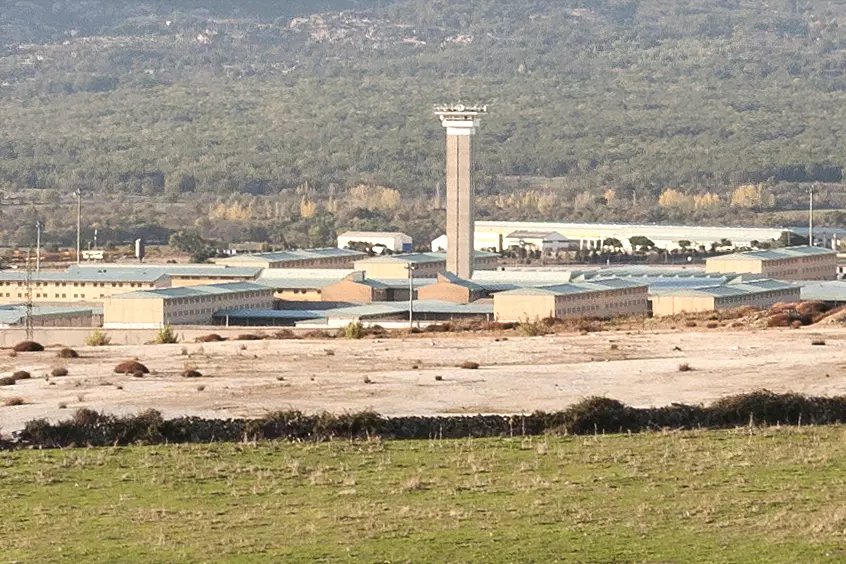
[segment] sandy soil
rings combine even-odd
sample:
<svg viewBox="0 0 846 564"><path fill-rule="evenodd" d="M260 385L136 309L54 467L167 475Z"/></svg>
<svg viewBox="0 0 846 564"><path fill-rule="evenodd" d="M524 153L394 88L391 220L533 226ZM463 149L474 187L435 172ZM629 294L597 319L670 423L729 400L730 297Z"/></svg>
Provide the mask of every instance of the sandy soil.
<svg viewBox="0 0 846 564"><path fill-rule="evenodd" d="M796 330L669 332L615 331L547 337L443 336L385 340L270 341L167 345L127 345L77 349L83 358L67 361L56 358L56 350L0 357L0 376L19 370L29 370L34 378L0 389L0 433L20 429L27 420L43 417L53 420L70 416L75 409L83 407L115 413L133 413L152 407L169 417L186 414L209 417L250 417L281 409L340 412L372 409L385 415L413 414L514 413L560 409L586 396L603 395L637 406L708 402L725 395L764 388L779 392L790 391L823 395L846 394L846 328L817 328ZM154 372L142 379L111 373L116 363L135 356ZM196 367L205 377L187 380L179 375L186 366ZM45 378L55 366L67 366L68 377ZM464 370L455 366L466 359L481 363L479 370ZM26 405L2 408L4 400L21 396ZM690 363L691 372L679 372L679 363ZM814 338L825 338L826 346L812 346Z"/></svg>

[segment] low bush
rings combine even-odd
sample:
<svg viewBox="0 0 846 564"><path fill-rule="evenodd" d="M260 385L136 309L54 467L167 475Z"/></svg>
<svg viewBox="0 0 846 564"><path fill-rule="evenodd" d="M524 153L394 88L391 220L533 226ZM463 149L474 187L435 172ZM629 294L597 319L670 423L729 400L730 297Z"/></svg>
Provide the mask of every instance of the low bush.
<svg viewBox="0 0 846 564"><path fill-rule="evenodd" d="M68 369L64 367L56 367L51 370L51 376L56 377L63 377L68 375Z"/></svg>
<svg viewBox="0 0 846 564"><path fill-rule="evenodd" d="M123 361L114 367L114 373L119 374L131 374L140 373L141 375L148 374L149 370L146 366L135 360Z"/></svg>
<svg viewBox="0 0 846 564"><path fill-rule="evenodd" d="M32 341L23 341L16 344L13 348L14 351L18 353L25 352L40 352L44 351L44 347L39 343Z"/></svg>
<svg viewBox="0 0 846 564"><path fill-rule="evenodd" d="M175 344L179 342L179 337L173 330L169 323L167 324L158 331L154 340L155 344Z"/></svg>
<svg viewBox="0 0 846 564"><path fill-rule="evenodd" d="M694 328L698 326L697 322L693 321L689 321L685 322L685 327L692 328Z"/></svg>
<svg viewBox="0 0 846 564"><path fill-rule="evenodd" d="M768 316L767 321L767 327L791 327L791 320L789 315L785 313L778 313L773 315Z"/></svg>
<svg viewBox="0 0 846 564"><path fill-rule="evenodd" d="M262 336L255 334L240 334L233 340L240 341L256 341L263 340Z"/></svg>
<svg viewBox="0 0 846 564"><path fill-rule="evenodd" d="M810 397L793 394L775 394L765 390L721 399L708 406L693 406L678 404L655 408L634 408L608 398L588 398L559 412L512 416L494 415L425 417L417 416L386 418L372 412L306 415L298 411L275 412L259 419L208 420L195 417L183 417L165 422L156 410L124 417L103 414L87 409L78 410L70 419L53 424L43 419L29 421L19 435L18 447L104 446L138 444L239 442L245 438L324 441L335 438L360 439L377 436L389 439L413 439L487 437L556 433L563 434L598 434L670 429L719 429L751 425L840 424L846 421L846 397Z"/></svg>
<svg viewBox="0 0 846 564"><path fill-rule="evenodd" d="M532 337L545 335L549 333L549 328L543 321L538 318L531 320L528 318L522 319L518 322L517 329L522 335Z"/></svg>
<svg viewBox="0 0 846 564"><path fill-rule="evenodd" d="M430 324L424 327L423 331L426 333L443 333L450 332L454 329L450 323L437 323L435 324Z"/></svg>
<svg viewBox="0 0 846 564"><path fill-rule="evenodd" d="M306 332L303 337L307 339L329 339L334 338L327 330L317 330L311 330Z"/></svg>
<svg viewBox="0 0 846 564"><path fill-rule="evenodd" d="M17 380L12 376L9 376L5 377L0 377L0 386L10 386L15 385L15 384Z"/></svg>
<svg viewBox="0 0 846 564"><path fill-rule="evenodd" d="M182 372L182 377L187 378L201 378L202 374L198 371L195 369L187 369Z"/></svg>
<svg viewBox="0 0 846 564"><path fill-rule="evenodd" d="M689 365L690 364L685 362L678 365L678 371L681 372L685 372L693 370L691 369L693 368Z"/></svg>
<svg viewBox="0 0 846 564"><path fill-rule="evenodd" d="M711 329L715 329L719 327L719 323L717 322L710 322L706 324L706 328Z"/></svg>
<svg viewBox="0 0 846 564"><path fill-rule="evenodd" d="M25 380L31 379L31 375L30 373L26 371L20 370L21 371L17 371L12 374L12 378L16 381Z"/></svg>
<svg viewBox="0 0 846 564"><path fill-rule="evenodd" d="M349 339L360 339L364 337L365 333L363 325L359 322L355 322L348 324L344 330L344 338Z"/></svg>
<svg viewBox="0 0 846 564"><path fill-rule="evenodd" d="M294 333L292 329L282 329L273 333L273 338L279 340L288 340L299 339L300 337Z"/></svg>
<svg viewBox="0 0 846 564"><path fill-rule="evenodd" d="M146 373L142 370L134 370L131 375L135 378L143 378Z"/></svg>
<svg viewBox="0 0 846 564"><path fill-rule="evenodd" d="M811 341L811 345L814 346L825 346L827 342L823 339L815 339Z"/></svg>
<svg viewBox="0 0 846 564"><path fill-rule="evenodd" d="M57 358L70 359L75 359L79 358L79 354L72 348L64 347L57 354Z"/></svg>
<svg viewBox="0 0 846 564"><path fill-rule="evenodd" d="M108 346L111 342L111 337L100 329L98 328L93 331L86 339L85 344L87 346Z"/></svg>
<svg viewBox="0 0 846 564"><path fill-rule="evenodd" d="M195 342L201 343L220 342L226 341L226 339L220 335L215 333L206 335L195 337Z"/></svg>
<svg viewBox="0 0 846 564"><path fill-rule="evenodd" d="M11 397L4 400L3 405L7 407L18 406L23 405L27 402L21 397Z"/></svg>
<svg viewBox="0 0 846 564"><path fill-rule="evenodd" d="M475 370L479 368L480 366L478 362L470 361L464 361L458 366L463 369Z"/></svg>

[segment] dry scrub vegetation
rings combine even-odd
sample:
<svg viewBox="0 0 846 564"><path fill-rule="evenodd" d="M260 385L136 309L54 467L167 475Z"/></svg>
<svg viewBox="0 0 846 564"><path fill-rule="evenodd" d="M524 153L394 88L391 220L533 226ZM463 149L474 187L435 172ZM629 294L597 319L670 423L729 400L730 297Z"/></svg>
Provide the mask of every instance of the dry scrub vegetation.
<svg viewBox="0 0 846 564"><path fill-rule="evenodd" d="M603 436L407 441L341 441L316 444L256 443L0 452L0 490L15 493L4 500L4 518L11 523L2 540L4 557L12 561L41 561L53 558L58 548L68 561L168 561L178 554L181 560L376 561L402 561L413 553L415 561L551 562L566 554L574 561L633 561L693 563L717 561L796 562L837 561L846 518L840 508L846 498L846 487L837 477L846 460L846 432L841 426Z"/></svg>

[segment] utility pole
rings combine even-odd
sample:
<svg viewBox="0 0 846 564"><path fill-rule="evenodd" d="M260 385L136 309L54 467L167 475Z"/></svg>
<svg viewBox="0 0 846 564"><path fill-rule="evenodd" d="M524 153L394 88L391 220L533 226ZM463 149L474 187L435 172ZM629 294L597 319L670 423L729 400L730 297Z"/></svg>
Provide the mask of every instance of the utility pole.
<svg viewBox="0 0 846 564"><path fill-rule="evenodd" d="M409 329L413 328L413 273L417 266L409 262L405 267L408 271L408 279L409 301Z"/></svg>
<svg viewBox="0 0 846 564"><path fill-rule="evenodd" d="M813 226L814 200L814 186L812 183L809 189L809 229L808 246L814 246Z"/></svg>
<svg viewBox="0 0 846 564"><path fill-rule="evenodd" d="M31 247L27 255L26 266L26 283L25 322L25 328L26 340L33 340L33 309L32 286L32 274Z"/></svg>
<svg viewBox="0 0 846 564"><path fill-rule="evenodd" d="M41 234L42 224L39 219L36 223L37 236L36 247L36 272L40 272L41 254Z"/></svg>
<svg viewBox="0 0 846 564"><path fill-rule="evenodd" d="M77 198L77 231L76 254L76 260L77 264L81 264L81 201L82 193L81 188L77 188L77 189L74 193Z"/></svg>

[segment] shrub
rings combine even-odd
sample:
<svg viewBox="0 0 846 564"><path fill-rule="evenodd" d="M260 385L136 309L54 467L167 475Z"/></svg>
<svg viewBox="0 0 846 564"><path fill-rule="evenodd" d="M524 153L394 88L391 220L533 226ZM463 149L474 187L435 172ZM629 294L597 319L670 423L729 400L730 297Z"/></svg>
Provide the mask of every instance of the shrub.
<svg viewBox="0 0 846 564"><path fill-rule="evenodd" d="M71 348L65 347L60 350L57 354L57 357L67 359L74 359L79 358L79 354L75 350Z"/></svg>
<svg viewBox="0 0 846 564"><path fill-rule="evenodd" d="M811 345L814 346L825 346L827 342L823 339L815 339L811 341Z"/></svg>
<svg viewBox="0 0 846 564"><path fill-rule="evenodd" d="M15 384L16 383L16 379L14 377L10 376L8 377L0 377L0 386L10 386Z"/></svg>
<svg viewBox="0 0 846 564"><path fill-rule="evenodd" d="M114 369L114 373L121 374L131 374L135 375L136 372L140 372L142 376L149 373L148 368L139 362L134 360L120 362Z"/></svg>
<svg viewBox="0 0 846 564"><path fill-rule="evenodd" d="M220 335L215 333L206 335L195 338L195 342L201 343L218 342L226 341L226 339Z"/></svg>
<svg viewBox="0 0 846 564"><path fill-rule="evenodd" d="M344 337L347 339L360 339L364 337L364 329L363 325L359 322L354 322L347 325L344 331Z"/></svg>
<svg viewBox="0 0 846 564"><path fill-rule="evenodd" d="M237 341L258 341L264 339L260 335L254 334L241 334L234 339Z"/></svg>
<svg viewBox="0 0 846 564"><path fill-rule="evenodd" d="M9 397L4 402L4 406L8 407L24 405L27 402L21 397Z"/></svg>
<svg viewBox="0 0 846 564"><path fill-rule="evenodd" d="M68 369L64 367L56 367L52 369L51 374L54 377L63 377L68 375Z"/></svg>
<svg viewBox="0 0 846 564"><path fill-rule="evenodd" d="M108 346L111 342L111 337L101 329L97 328L86 338L85 345L88 346Z"/></svg>
<svg viewBox="0 0 846 564"><path fill-rule="evenodd" d="M182 377L187 378L201 378L202 374L198 371L195 369L190 368L185 370L182 373Z"/></svg>
<svg viewBox="0 0 846 564"><path fill-rule="evenodd" d="M479 368L480 366L478 362L470 361L463 361L459 366L460 368L474 370Z"/></svg>
<svg viewBox="0 0 846 564"><path fill-rule="evenodd" d="M435 375L437 376L434 376L435 381L441 381L443 380L443 376L439 375Z"/></svg>
<svg viewBox="0 0 846 564"><path fill-rule="evenodd" d="M136 370L132 372L132 376L136 378L143 378L145 374L146 373L142 370Z"/></svg>
<svg viewBox="0 0 846 564"><path fill-rule="evenodd" d="M769 316L767 320L767 327L789 327L791 324L791 320L789 315L785 313L777 313L777 314Z"/></svg>
<svg viewBox="0 0 846 564"><path fill-rule="evenodd" d="M309 339L329 339L333 336L328 332L324 330L310 330L303 335L304 338Z"/></svg>
<svg viewBox="0 0 846 564"><path fill-rule="evenodd" d="M682 363L678 365L678 371L681 372L685 372L693 370L689 364L690 363Z"/></svg>
<svg viewBox="0 0 846 564"><path fill-rule="evenodd" d="M528 317L520 320L517 326L518 331L522 334L530 337L547 335L548 331L548 327L538 317L531 321Z"/></svg>
<svg viewBox="0 0 846 564"><path fill-rule="evenodd" d="M17 344L13 347L13 350L18 353L23 352L40 352L44 351L44 347L39 343L32 341L24 341Z"/></svg>
<svg viewBox="0 0 846 564"><path fill-rule="evenodd" d="M155 344L175 344L179 342L179 337L173 330L169 323L167 324L159 330L154 340Z"/></svg>
<svg viewBox="0 0 846 564"><path fill-rule="evenodd" d="M719 323L715 322L710 322L706 324L706 328L711 329L715 329L719 327Z"/></svg>
<svg viewBox="0 0 846 564"><path fill-rule="evenodd" d="M368 377L370 376L365 375L363 378L363 383L367 384L371 384L374 382Z"/></svg>
<svg viewBox="0 0 846 564"><path fill-rule="evenodd" d="M698 324L694 321L687 321L685 324L686 327L690 328L694 328L698 326Z"/></svg>
<svg viewBox="0 0 846 564"><path fill-rule="evenodd" d="M61 409L66 409L67 407L67 403L65 402L59 402L58 404L58 408Z"/></svg>
<svg viewBox="0 0 846 564"><path fill-rule="evenodd" d="M291 329L282 329L273 333L273 338L279 340L286 340L299 339L300 337L294 333Z"/></svg>
<svg viewBox="0 0 846 564"><path fill-rule="evenodd" d="M13 373L12 377L15 381L32 379L31 378L31 376L29 372L20 370L22 371L17 371Z"/></svg>

